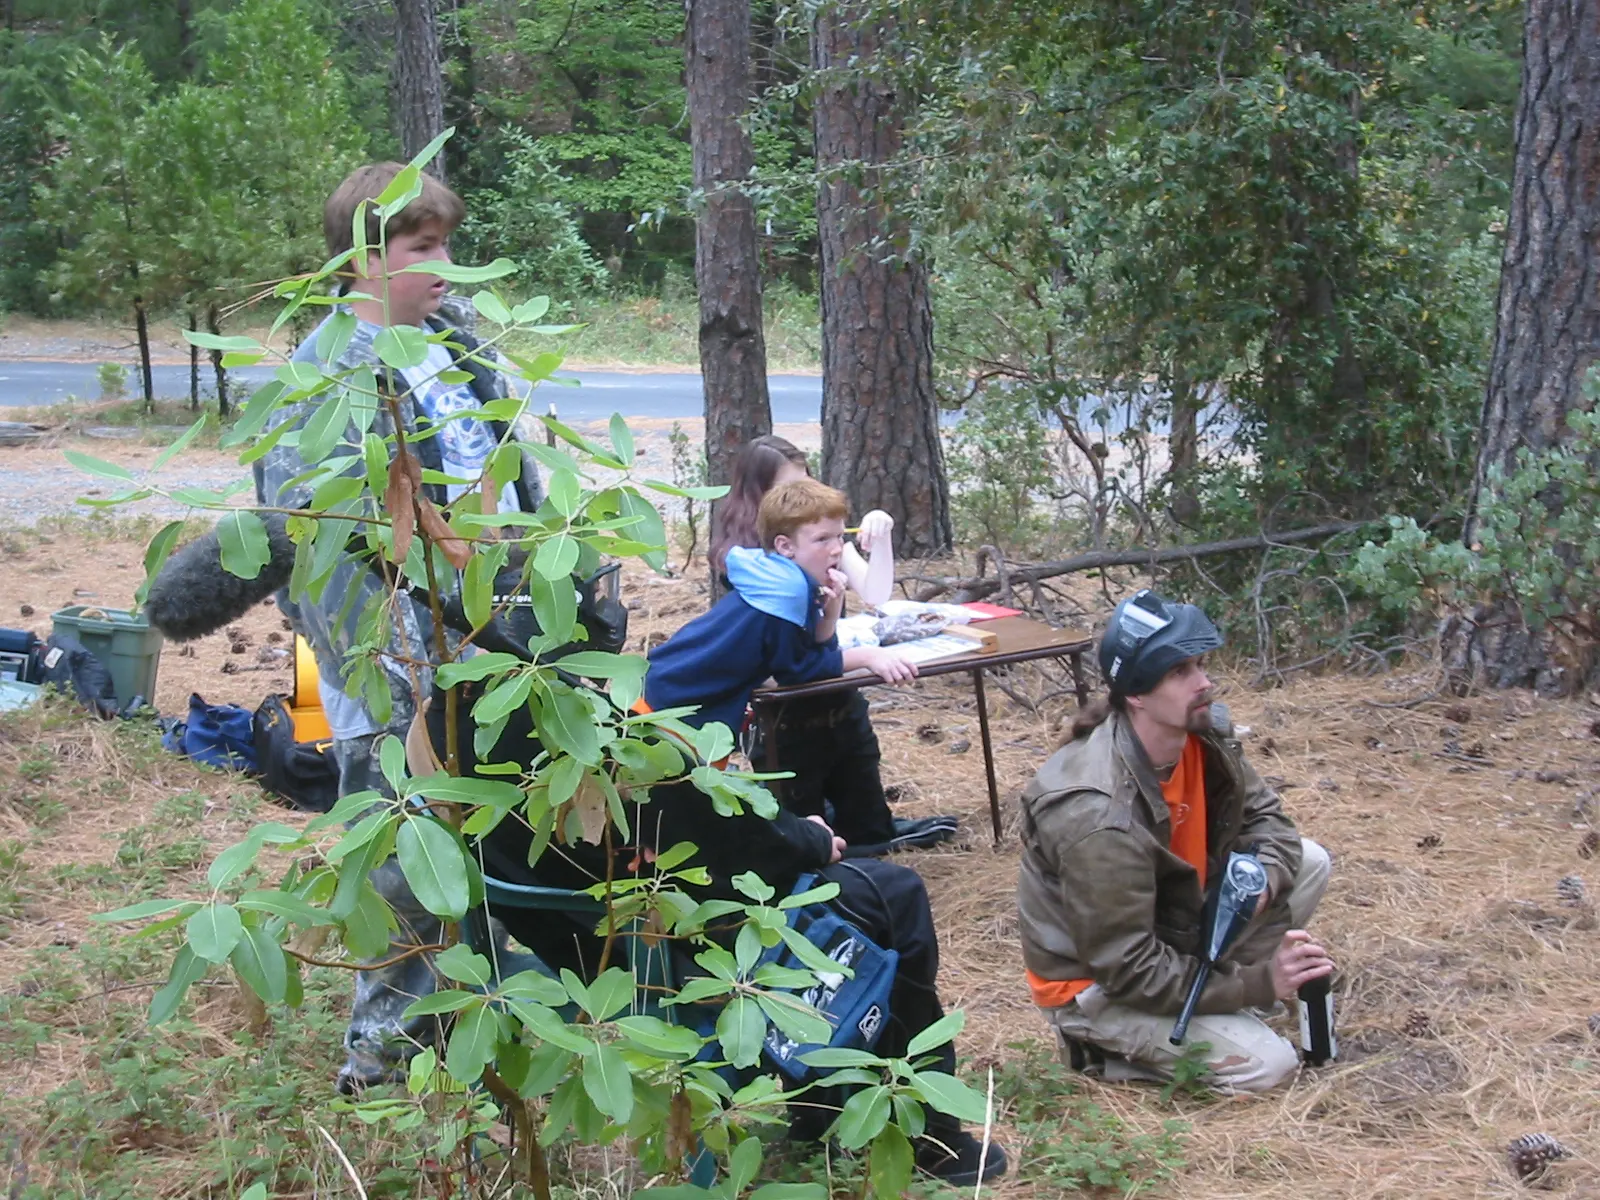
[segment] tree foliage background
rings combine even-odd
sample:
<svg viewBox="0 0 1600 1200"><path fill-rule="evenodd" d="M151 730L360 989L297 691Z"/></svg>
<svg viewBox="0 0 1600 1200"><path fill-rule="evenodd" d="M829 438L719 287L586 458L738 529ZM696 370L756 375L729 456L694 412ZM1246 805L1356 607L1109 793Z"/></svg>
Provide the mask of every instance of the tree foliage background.
<svg viewBox="0 0 1600 1200"><path fill-rule="evenodd" d="M1329 519L1412 518L1446 538L1460 527L1487 364L1511 168L1523 8L1512 0L1330 1L938 4L888 0L853 8L890 32L857 72L887 77L909 98L905 146L892 164L844 164L879 181L865 198L893 211L894 242L873 251L929 264L940 402L962 414L948 441L956 540L1038 559L1086 548L1190 542ZM155 310L226 314L253 282L304 269L316 256L316 200L358 158L395 155L392 10L354 0L197 0L186 9L148 0L15 0L0 40L0 307L38 313L125 312L134 265ZM694 209L683 70L683 7L663 0L462 0L438 9L446 79L447 172L470 206L458 253L519 262L519 286L572 303L691 289ZM816 289L817 255L808 40L815 10L757 1L752 6L754 195L765 280ZM1263 586L1257 562L1221 562L1209 581L1264 608L1344 609L1357 596L1342 582L1313 601L1304 581L1339 578L1355 535ZM1372 607L1367 632L1394 633L1395 623ZM112 87L74 87L88 71ZM1180 571L1175 588L1210 586Z"/></svg>

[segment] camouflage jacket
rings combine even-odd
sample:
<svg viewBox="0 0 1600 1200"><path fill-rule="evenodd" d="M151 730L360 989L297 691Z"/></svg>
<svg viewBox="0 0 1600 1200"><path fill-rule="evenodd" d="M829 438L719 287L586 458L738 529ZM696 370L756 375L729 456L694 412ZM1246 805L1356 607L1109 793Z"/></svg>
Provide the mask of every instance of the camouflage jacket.
<svg viewBox="0 0 1600 1200"><path fill-rule="evenodd" d="M358 644L358 622L365 605L386 586L366 561L351 554L339 560L319 601L292 602L284 589L275 600L294 628L311 645L322 679L344 688L348 652ZM391 607L388 638L379 659L388 678L393 708L386 721L379 721L363 702L368 727L362 733L389 732L404 738L415 711L411 668L394 657L437 660L431 614L427 604L402 590ZM280 440L253 466L258 503L300 509L310 505L313 487L294 480L308 469L296 446ZM335 364L323 368L341 371L369 365L381 375L387 371L372 348L377 327L361 322ZM504 374L465 360L456 352L457 364L473 376L471 386L480 404L509 395ZM535 512L545 497L537 462L524 451L515 486L521 511ZM322 404L331 402L331 392L316 399L283 407L272 415L269 429L287 423L301 429ZM333 454L353 455L343 474L365 476L361 430L352 422ZM473 351L479 344L471 335L433 317L430 332L448 331L451 343ZM407 390L396 386L407 437L417 432L418 412ZM539 440L535 421L524 412L512 424L509 436L524 443ZM428 438L414 444L424 467L439 468L437 438ZM291 356L295 362L316 363L319 326ZM380 405L370 428L382 437L393 437L394 427L389 412ZM417 670L423 696L432 689L432 669ZM437 505L445 502L442 487L424 484ZM489 421L498 441L507 438L507 425ZM375 515L376 499L363 492L366 515ZM456 634L447 632L447 645L455 646Z"/></svg>

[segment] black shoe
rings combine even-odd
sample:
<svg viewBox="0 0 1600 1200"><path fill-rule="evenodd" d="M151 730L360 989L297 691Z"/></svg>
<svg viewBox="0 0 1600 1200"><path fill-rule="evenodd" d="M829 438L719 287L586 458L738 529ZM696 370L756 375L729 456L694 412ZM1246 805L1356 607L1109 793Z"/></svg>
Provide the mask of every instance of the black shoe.
<svg viewBox="0 0 1600 1200"><path fill-rule="evenodd" d="M1007 1155L998 1143L990 1142L985 1156L981 1140L966 1130L928 1134L915 1140L915 1166L921 1171L954 1186L971 1186L998 1178L1005 1174L1008 1164ZM980 1178L980 1156L982 1160L982 1173Z"/></svg>

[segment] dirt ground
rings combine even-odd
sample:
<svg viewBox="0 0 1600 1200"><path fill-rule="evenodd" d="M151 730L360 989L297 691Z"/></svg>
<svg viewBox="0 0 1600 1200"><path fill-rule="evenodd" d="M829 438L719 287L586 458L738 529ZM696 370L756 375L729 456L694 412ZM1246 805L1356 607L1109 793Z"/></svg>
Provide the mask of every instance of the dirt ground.
<svg viewBox="0 0 1600 1200"><path fill-rule="evenodd" d="M1599 824L1600 697L1555 703L1517 692L1439 698L1428 669L1373 678L1296 676L1278 690L1252 691L1224 674L1223 687L1256 768L1282 791L1290 815L1334 854L1334 880L1313 927L1340 963L1337 996L1341 1059L1262 1099L1162 1103L1152 1088L1082 1082L1098 1109L1154 1136L1174 1117L1187 1123L1182 1171L1149 1193L1191 1197L1442 1197L1522 1195L1505 1165L1506 1142L1528 1132L1552 1133L1577 1154L1555 1174L1555 1195L1600 1197L1600 1020L1600 942L1592 896L1600 890L1600 859L1583 838ZM1036 713L993 686L988 689L1006 829L998 846L991 844L976 717L968 682L949 678L870 693L886 779L901 815L960 814L963 828L957 844L904 856L926 879L942 936L941 996L969 1017L958 1048L979 1070L1019 1056L1018 1044L1047 1037L1022 980L1014 903L1017 857L1015 796L1053 747L1071 701L1052 698ZM0 624L47 629L49 612L69 603L125 604L141 576L142 543L124 529L61 523L9 529L0 540ZM251 785L176 760L143 777L115 807L98 798L95 773L120 768L102 731L77 756L82 811L42 840L44 861L79 862L105 856L117 832L145 822L174 791L207 791L204 835L217 848L239 838L242 826L227 796ZM269 692L288 690L280 618L265 605L240 622L237 632L163 650L157 700L164 713L179 713L189 692L252 706ZM704 610L703 572L665 580L630 567L624 583L633 647ZM31 948L85 935L86 914L38 914L0 944L0 976L14 978ZM36 1095L76 1071L74 1039L63 1034L5 1082L8 1093ZM1040 696L1064 685L1064 678L1028 666L1001 675L1018 696ZM1005 1198L1056 1196L1060 1188L1015 1179L991 1191ZM30 748L0 738L0 781L14 777ZM1589 900L1563 904L1556 882L1576 875ZM997 1136L1016 1141L1004 1111ZM19 460L0 458L0 478Z"/></svg>

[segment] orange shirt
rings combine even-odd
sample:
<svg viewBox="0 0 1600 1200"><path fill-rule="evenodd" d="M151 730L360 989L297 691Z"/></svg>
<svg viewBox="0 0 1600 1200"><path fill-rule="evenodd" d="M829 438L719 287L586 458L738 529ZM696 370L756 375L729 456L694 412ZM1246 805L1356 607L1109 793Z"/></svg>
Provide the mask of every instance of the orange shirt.
<svg viewBox="0 0 1600 1200"><path fill-rule="evenodd" d="M1168 806L1171 832L1168 848L1196 869L1202 890L1206 882L1207 854L1207 828L1203 746L1199 739L1190 734L1170 778L1162 783L1163 798ZM1093 979L1047 980L1026 969L1025 974L1036 1005L1046 1008L1062 1007L1092 984Z"/></svg>

